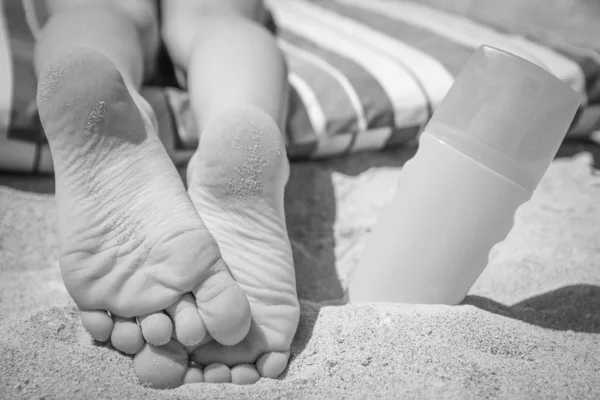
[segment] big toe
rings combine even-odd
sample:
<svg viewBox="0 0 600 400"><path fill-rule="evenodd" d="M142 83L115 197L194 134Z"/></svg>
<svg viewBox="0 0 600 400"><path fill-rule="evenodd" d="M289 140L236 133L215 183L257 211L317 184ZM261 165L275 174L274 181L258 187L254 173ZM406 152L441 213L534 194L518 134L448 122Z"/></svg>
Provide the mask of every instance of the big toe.
<svg viewBox="0 0 600 400"><path fill-rule="evenodd" d="M208 277L194 293L199 313L208 332L214 340L223 345L233 345L242 341L249 331L251 322L251 311L247 296L234 280L230 274L224 262L220 258L214 268L214 273Z"/></svg>
<svg viewBox="0 0 600 400"><path fill-rule="evenodd" d="M154 388L159 389L175 388L181 384L185 378L188 367L188 355L182 345L173 340L163 346L157 347L150 345L146 345L134 358L134 370L140 382Z"/></svg>

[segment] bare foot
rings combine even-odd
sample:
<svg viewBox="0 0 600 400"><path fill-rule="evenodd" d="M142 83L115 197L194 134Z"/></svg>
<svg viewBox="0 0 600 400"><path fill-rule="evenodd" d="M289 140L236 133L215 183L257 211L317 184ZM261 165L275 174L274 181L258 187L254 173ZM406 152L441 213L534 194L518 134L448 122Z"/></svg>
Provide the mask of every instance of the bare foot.
<svg viewBox="0 0 600 400"><path fill-rule="evenodd" d="M139 352L146 341L162 346L161 355L177 364L182 358L181 345L169 340L174 335L183 345L196 346L207 334L222 345L234 345L246 336L250 325L250 309L246 295L230 275L214 240L196 211L147 116L137 107L120 74L110 60L92 48L80 47L57 56L44 67L39 80L38 103L40 117L48 139L54 162L60 248L60 268L65 285L80 310L83 324L93 337L100 341L110 340L118 350L132 354ZM142 381L162 387L179 385L187 372L185 368L165 368L168 380L152 381L156 375L139 361L135 368Z"/></svg>
<svg viewBox="0 0 600 400"><path fill-rule="evenodd" d="M194 350L191 359L204 367L204 382L255 383L260 377L277 378L288 364L290 346L299 321L299 304L297 298L292 256L284 215L284 190L289 174L289 166L282 137L275 123L267 114L256 108L245 107L230 110L208 125L202 134L200 145L188 167L188 192L198 212L215 238L232 275L246 294L250 302L252 321L248 335L239 345L225 346L213 341Z"/></svg>

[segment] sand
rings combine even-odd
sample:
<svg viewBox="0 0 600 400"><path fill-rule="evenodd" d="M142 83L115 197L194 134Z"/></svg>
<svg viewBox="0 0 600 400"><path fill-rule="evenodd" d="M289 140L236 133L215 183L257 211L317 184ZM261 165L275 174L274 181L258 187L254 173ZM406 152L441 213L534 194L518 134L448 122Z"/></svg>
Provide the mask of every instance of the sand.
<svg viewBox="0 0 600 400"><path fill-rule="evenodd" d="M514 228L507 240L492 251L490 263L463 304L455 307L394 304L345 304L344 294L366 234L374 223L379 208L392 195L401 165L412 153L406 150L358 156L348 160L293 164L286 202L289 231L292 238L302 312L300 325L293 344L291 365L280 380L262 379L257 385L241 387L221 384L196 384L166 391L144 388L136 382L131 358L106 347L95 345L83 329L58 272L55 227L56 214L51 178L0 175L0 194L0 399L228 399L457 398L545 398L600 399L600 180L592 154L567 148L553 164L532 200L518 211Z"/></svg>

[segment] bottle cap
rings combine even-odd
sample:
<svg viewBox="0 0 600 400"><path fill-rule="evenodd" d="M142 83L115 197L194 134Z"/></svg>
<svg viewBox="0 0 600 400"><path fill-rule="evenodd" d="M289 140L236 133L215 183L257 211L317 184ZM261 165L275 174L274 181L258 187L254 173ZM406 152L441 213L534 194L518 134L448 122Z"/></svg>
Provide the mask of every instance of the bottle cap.
<svg viewBox="0 0 600 400"><path fill-rule="evenodd" d="M470 155L474 155L490 167L516 181L527 189L534 190L553 159L571 124L582 99L580 94L546 70L522 58L499 49L485 45L479 47L460 72L447 94L435 111L425 130L451 144L456 144Z"/></svg>

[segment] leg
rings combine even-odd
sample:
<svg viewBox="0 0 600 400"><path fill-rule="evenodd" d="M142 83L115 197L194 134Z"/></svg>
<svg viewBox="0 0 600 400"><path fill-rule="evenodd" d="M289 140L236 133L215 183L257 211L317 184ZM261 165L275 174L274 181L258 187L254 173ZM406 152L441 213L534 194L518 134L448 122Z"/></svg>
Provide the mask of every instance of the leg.
<svg viewBox="0 0 600 400"><path fill-rule="evenodd" d="M192 2L185 0L181 2L163 2L165 20L163 35L176 64L186 69L192 105L201 134L200 144L188 167L188 192L199 213L215 237L234 278L246 292L251 306L252 322L249 334L240 345L224 347L214 342L201 346L191 355L194 361L205 367L203 380L242 383L254 383L260 376L274 378L280 375L287 365L291 342L298 324L299 312L291 250L286 228L283 205L284 187L290 172L281 131L285 119L287 92L287 73L284 59L271 34L247 16L253 14L246 6L260 2L244 0L208 0Z"/></svg>
<svg viewBox="0 0 600 400"><path fill-rule="evenodd" d="M159 33L156 8L151 0L116 1L106 0L46 0L50 18L40 34L40 39L36 45L35 64L38 75L44 66L54 55L79 46L91 47L102 53L114 63L126 82L137 90L146 74L150 73L154 58L157 52L159 40Z"/></svg>
<svg viewBox="0 0 600 400"><path fill-rule="evenodd" d="M56 194L59 218L60 266L65 285L81 311L83 324L97 340L111 340L118 349L128 353L137 353L143 345L141 333L150 341L169 342L165 350L170 360L158 379L148 382L157 386L174 386L180 383L187 368L187 355L180 343L170 341L171 320L161 311L165 309L174 322L175 331L186 345L200 343L207 330L216 341L234 345L245 336L249 328L250 311L245 294L233 280L221 258L218 247L195 210L147 115L139 109L136 89L143 77L145 56L136 20L108 2L80 2L70 8L62 4L43 29L36 51L36 65L39 73L38 106L41 120L52 152L56 177ZM236 309L235 315L224 315L223 309ZM149 365L135 371L146 376ZM136 316L140 320L141 330L135 321Z"/></svg>
<svg viewBox="0 0 600 400"><path fill-rule="evenodd" d="M288 99L287 68L283 56L272 35L249 17L260 18L264 12L262 0L179 0L175 2L163 2L164 21L162 30L163 38L177 69L186 70L191 101L199 131L203 131L211 116L215 116L227 109L237 106L252 105L258 107L274 119L280 130L284 129ZM182 139L189 142L198 141L196 137Z"/></svg>
<svg viewBox="0 0 600 400"><path fill-rule="evenodd" d="M36 45L34 62L38 76L49 61L58 54L63 54L79 47L87 47L92 48L106 56L118 69L140 110L149 118L153 117L150 105L137 93L142 81L153 72L159 41L159 32L156 7L153 0L130 0L125 2L114 0L45 0L50 17L43 28ZM152 120L156 127L156 122Z"/></svg>

